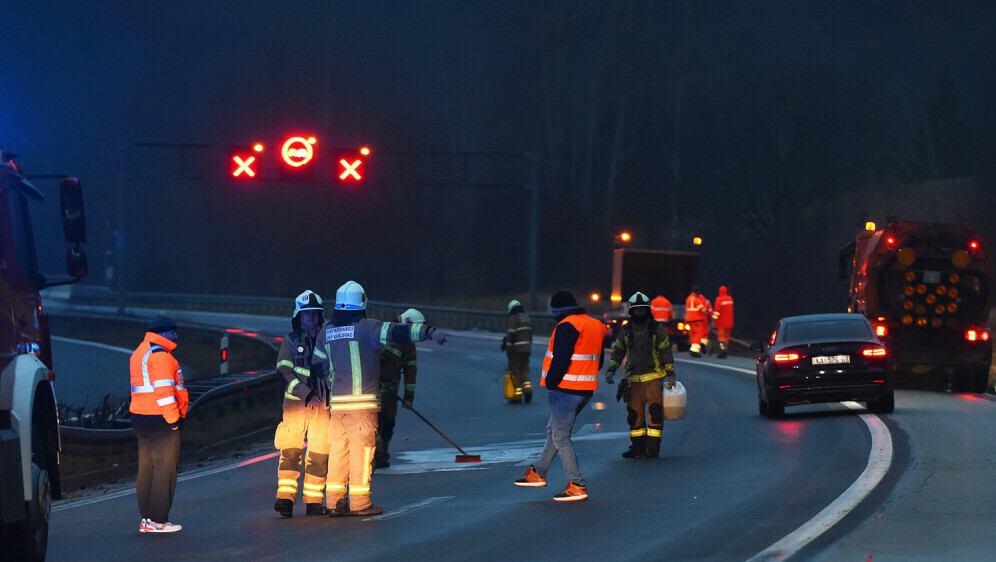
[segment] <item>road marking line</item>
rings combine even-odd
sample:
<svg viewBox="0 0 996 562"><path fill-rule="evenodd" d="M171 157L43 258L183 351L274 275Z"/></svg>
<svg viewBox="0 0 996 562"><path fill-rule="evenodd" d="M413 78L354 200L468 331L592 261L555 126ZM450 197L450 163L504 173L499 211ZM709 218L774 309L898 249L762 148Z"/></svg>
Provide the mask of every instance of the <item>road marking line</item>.
<svg viewBox="0 0 996 562"><path fill-rule="evenodd" d="M280 456L278 451L220 467L200 469L187 472L177 477L177 483L224 472ZM134 486L101 495L97 497L83 498L76 500L68 500L52 506L51 511L57 512L73 508L81 507L108 500L135 494Z"/></svg>
<svg viewBox="0 0 996 562"><path fill-rule="evenodd" d="M57 342L70 343L98 348L106 350L128 354L130 356L134 351L134 349L123 348L95 342L88 341L57 336L50 336L50 339Z"/></svg>
<svg viewBox="0 0 996 562"><path fill-rule="evenodd" d="M865 469L847 490L814 517L791 533L748 560L748 562L760 561L783 560L792 556L815 539L838 523L859 505L883 479L890 467L893 454L893 449L890 432L882 420L874 414L861 414L860 418L867 424L872 439L868 463ZM850 409L864 409L861 405L855 402L841 402Z"/></svg>
<svg viewBox="0 0 996 562"><path fill-rule="evenodd" d="M384 520L398 517L422 508L454 498L456 496L444 496L440 497L432 497L400 508L383 514L369 517L362 519L364 521Z"/></svg>

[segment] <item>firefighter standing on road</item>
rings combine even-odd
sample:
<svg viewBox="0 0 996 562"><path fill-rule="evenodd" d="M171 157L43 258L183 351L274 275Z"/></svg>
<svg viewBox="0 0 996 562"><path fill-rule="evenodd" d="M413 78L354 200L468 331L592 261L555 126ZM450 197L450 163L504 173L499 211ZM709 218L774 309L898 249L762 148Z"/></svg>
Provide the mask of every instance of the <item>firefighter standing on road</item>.
<svg viewBox="0 0 996 562"><path fill-rule="evenodd" d="M335 308L330 320L319 333L313 365L331 382L329 398L330 418L329 428L330 462L326 486L326 502L329 507L329 516L354 515L363 516L381 514L384 510L371 502L371 480L376 443L377 417L379 406L380 350L387 345L397 345L431 339L440 344L444 344L449 334L421 323L410 324L388 323L366 318L367 297L362 287L354 281L349 281L337 289Z"/></svg>
<svg viewBox="0 0 996 562"><path fill-rule="evenodd" d="M715 304L715 308L712 314L713 321L716 328L719 348L718 357L721 359L726 358L728 350L731 330L734 325L733 300L728 294L727 286L721 286Z"/></svg>
<svg viewBox="0 0 996 562"><path fill-rule="evenodd" d="M533 331L531 319L525 312L520 302L513 299L508 304L508 310L507 331L502 343L502 350L506 351L509 369L511 373L515 390L515 396L509 401L514 403L523 400L526 404L532 401L532 387L529 378L529 361L532 345L532 339Z"/></svg>
<svg viewBox="0 0 996 562"><path fill-rule="evenodd" d="M284 517L291 517L299 482L306 438L308 447L307 457L304 461L304 481L302 495L308 516L324 515L327 511L323 506L325 480L328 469L329 449L327 437L329 414L326 407L327 387L319 372L312 376L311 368L316 339L324 318L324 308L320 296L307 289L296 298L292 322L293 331L285 336L278 354L277 371L286 381L283 404L283 417L275 432L274 445L280 452L277 495L274 509Z"/></svg>
<svg viewBox="0 0 996 562"><path fill-rule="evenodd" d="M378 414L378 428L375 454L374 458L375 468L385 468L390 466L388 448L393 435L397 415L398 395L402 379L404 380L404 394L402 400L402 406L410 410L413 406L417 372L417 351L414 343L387 346L381 351L380 384L381 409ZM398 316L398 323L410 325L425 322L424 316L420 311L410 308Z"/></svg>
<svg viewBox="0 0 996 562"><path fill-rule="evenodd" d="M189 398L179 364L171 353L177 346L177 326L169 317L159 315L150 322L143 341L130 357L131 400L130 405L132 428L137 437L139 458L136 485L136 495L141 515L140 533L171 533L181 530L181 525L170 523L168 517L173 501L177 478L177 466L180 447L180 426L187 413Z"/></svg>
<svg viewBox="0 0 996 562"><path fill-rule="evenodd" d="M702 294L698 285L694 285L691 292L686 299L685 308L685 322L689 327L690 355L694 357L700 357L704 353L708 344L709 324L710 313L707 300Z"/></svg>
<svg viewBox="0 0 996 562"><path fill-rule="evenodd" d="M627 395L627 421L630 427L631 444L628 450L622 453L623 458L656 458L659 454L664 417L663 410L663 386L665 379L670 389L675 383L674 360L668 336L664 326L651 318L650 302L644 294L637 292L629 300L630 320L614 343L605 381L613 385L616 370L626 357L626 377L620 383L619 397Z"/></svg>

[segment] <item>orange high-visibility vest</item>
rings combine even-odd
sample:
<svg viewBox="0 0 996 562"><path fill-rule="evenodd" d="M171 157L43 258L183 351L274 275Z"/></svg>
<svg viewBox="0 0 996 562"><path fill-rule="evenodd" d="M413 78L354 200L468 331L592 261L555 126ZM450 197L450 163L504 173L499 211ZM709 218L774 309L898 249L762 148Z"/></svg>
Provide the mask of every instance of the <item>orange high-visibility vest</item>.
<svg viewBox="0 0 996 562"><path fill-rule="evenodd" d="M171 424L186 416L189 399L184 383L182 372L171 352L176 348L177 344L157 333L147 332L145 338L132 355L130 361L131 400L130 412L145 415L161 415Z"/></svg>
<svg viewBox="0 0 996 562"><path fill-rule="evenodd" d="M702 296L692 292L686 299L685 320L686 323L706 321L706 326L708 323L706 299Z"/></svg>
<svg viewBox="0 0 996 562"><path fill-rule="evenodd" d="M719 296L716 297L715 309L712 316L717 329L726 329L733 328L734 324L733 305L733 299L728 294L726 286L721 286L719 290Z"/></svg>
<svg viewBox="0 0 996 562"><path fill-rule="evenodd" d="M667 322L674 318L672 303L665 296L658 296L651 301L651 313L656 322Z"/></svg>
<svg viewBox="0 0 996 562"><path fill-rule="evenodd" d="M563 319L558 325L569 323L577 329L579 333L567 371L558 387L564 389L584 391L592 391L597 390L598 380L599 360L603 350L605 331L605 325L600 321L585 314L574 314ZM545 386L546 377L553 358L554 343L556 339L556 327L545 354L542 370L540 385Z"/></svg>

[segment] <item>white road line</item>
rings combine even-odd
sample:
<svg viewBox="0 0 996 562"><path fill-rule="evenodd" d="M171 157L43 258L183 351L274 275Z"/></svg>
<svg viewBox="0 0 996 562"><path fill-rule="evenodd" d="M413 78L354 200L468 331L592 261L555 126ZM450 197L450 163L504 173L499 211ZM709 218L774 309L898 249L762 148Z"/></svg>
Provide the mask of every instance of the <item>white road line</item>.
<svg viewBox="0 0 996 562"><path fill-rule="evenodd" d="M270 453L228 465L214 468L207 468L190 471L178 476L177 483L224 472L273 458L279 455L279 451ZM53 505L51 511L56 512L74 508L81 507L104 501L134 494L136 489L129 487L95 497L83 498L76 500L69 500Z"/></svg>
<svg viewBox="0 0 996 562"><path fill-rule="evenodd" d="M425 507L454 498L456 496L444 496L440 497L432 497L400 508L383 514L369 517L362 520L363 521L385 520L401 516Z"/></svg>
<svg viewBox="0 0 996 562"><path fill-rule="evenodd" d="M861 419L867 424L872 440L867 466L847 490L814 517L791 533L748 560L748 562L761 561L778 561L787 559L842 520L847 515L881 482L891 465L893 450L890 432L884 423L878 416L871 414L861 414ZM842 402L850 409L864 409L861 405L854 402Z"/></svg>
<svg viewBox="0 0 996 562"><path fill-rule="evenodd" d="M51 340L59 342L90 346L106 350L124 353L130 355L134 352L134 349L130 349L94 342L68 338L57 336L50 336Z"/></svg>

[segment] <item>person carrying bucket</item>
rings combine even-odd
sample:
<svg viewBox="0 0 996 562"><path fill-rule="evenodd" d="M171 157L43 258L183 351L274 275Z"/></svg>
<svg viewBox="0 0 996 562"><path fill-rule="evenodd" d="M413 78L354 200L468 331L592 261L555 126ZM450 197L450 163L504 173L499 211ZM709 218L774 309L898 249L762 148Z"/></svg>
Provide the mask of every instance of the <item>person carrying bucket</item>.
<svg viewBox="0 0 996 562"><path fill-rule="evenodd" d="M629 300L630 319L614 342L605 381L613 385L616 371L626 357L626 378L620 381L620 391L616 397L627 396L627 418L630 428L631 443L629 449L621 454L625 458L657 458L659 454L664 417L663 400L663 385L665 381L670 390L676 383L673 354L668 336L663 324L659 324L651 318L650 300L642 293L636 292Z"/></svg>

